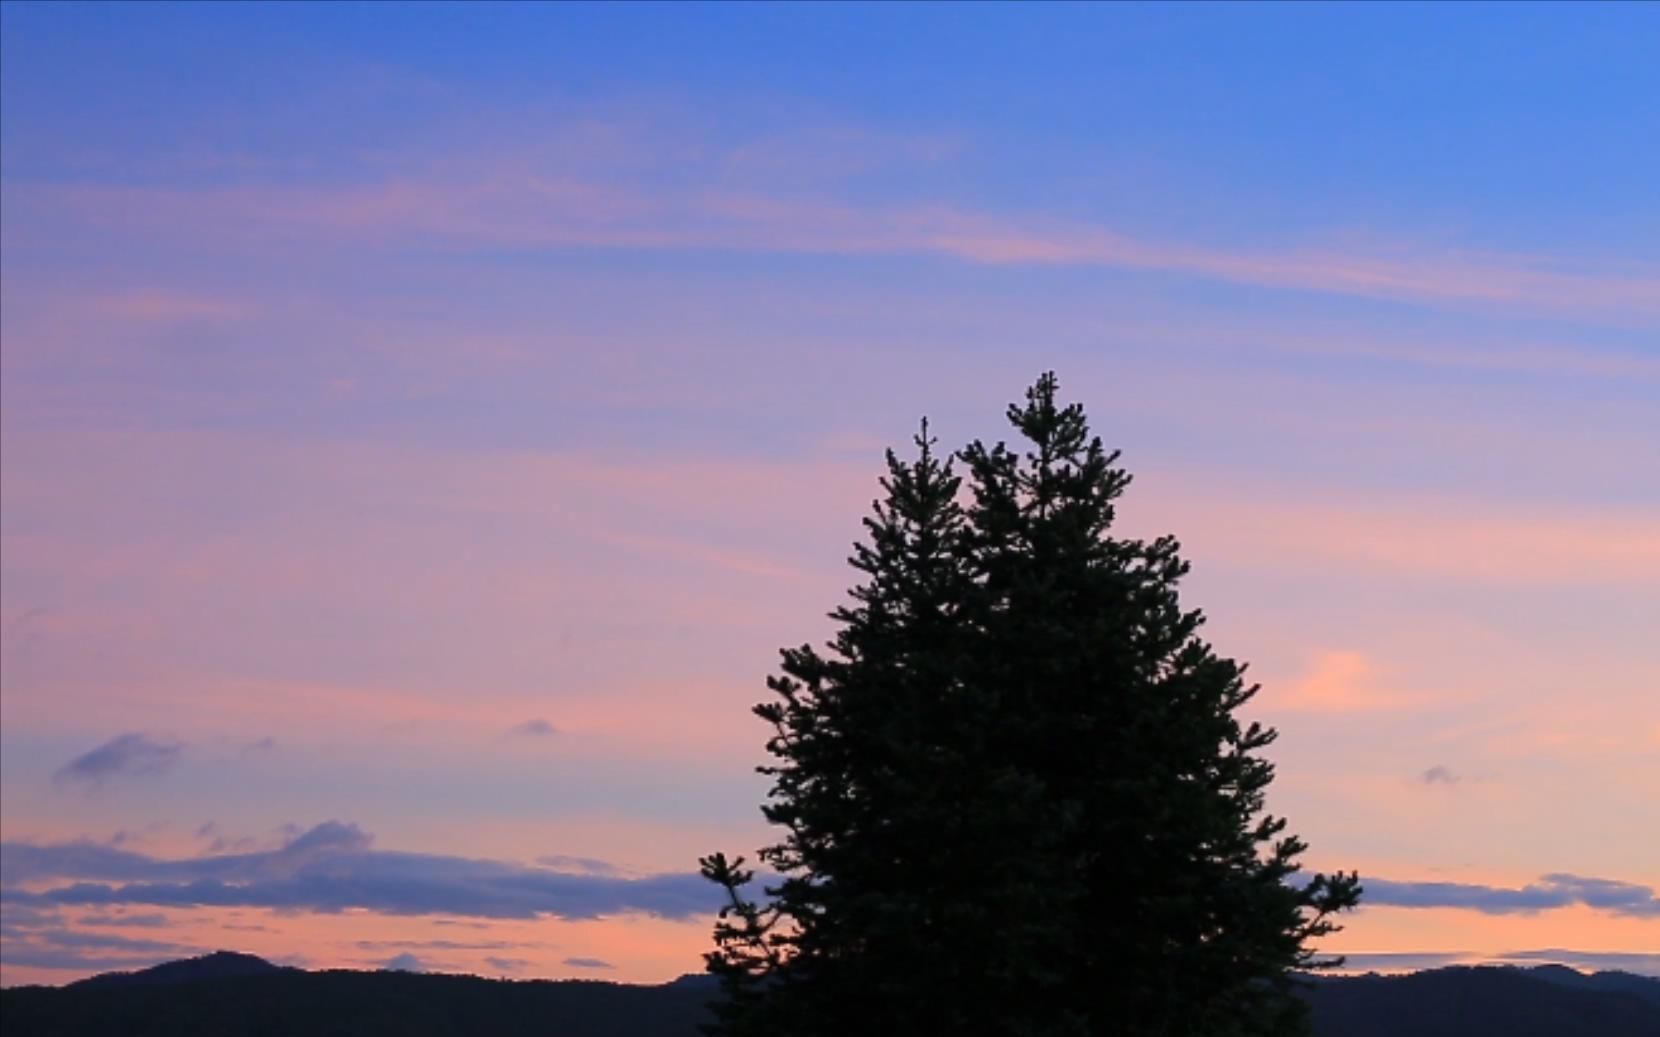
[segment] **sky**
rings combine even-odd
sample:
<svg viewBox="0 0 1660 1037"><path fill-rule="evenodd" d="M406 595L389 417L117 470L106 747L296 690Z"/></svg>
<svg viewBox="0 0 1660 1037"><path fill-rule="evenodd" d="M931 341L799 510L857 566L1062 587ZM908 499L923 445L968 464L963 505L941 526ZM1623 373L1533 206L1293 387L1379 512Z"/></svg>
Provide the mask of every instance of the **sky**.
<svg viewBox="0 0 1660 1037"><path fill-rule="evenodd" d="M7 4L0 21L0 983L50 983L227 947L291 964L657 982L700 969L715 900L695 874L698 855L764 845L764 724L750 715L781 647L827 639L888 445L905 445L925 414L946 446L1009 435L1002 410L1047 369L1136 477L1119 512L1125 535L1176 534L1193 565L1182 600L1207 612L1206 636L1263 685L1247 714L1279 728L1270 808L1310 843L1310 870L1359 869L1368 895L1321 949L1378 970L1477 960L1547 961L1660 974L1660 6L1649 5L931 6Z"/></svg>

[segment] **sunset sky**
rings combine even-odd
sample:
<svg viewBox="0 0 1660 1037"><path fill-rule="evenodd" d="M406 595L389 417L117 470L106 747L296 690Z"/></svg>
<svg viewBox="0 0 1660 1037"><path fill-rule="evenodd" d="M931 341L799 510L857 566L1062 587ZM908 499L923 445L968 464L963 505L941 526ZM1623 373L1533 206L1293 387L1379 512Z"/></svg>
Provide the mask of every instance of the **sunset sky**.
<svg viewBox="0 0 1660 1037"><path fill-rule="evenodd" d="M1325 947L1368 969L1498 957L1660 972L1660 5L910 7L5 4L0 11L0 631L0 983L51 982L228 947L295 964L657 982L700 969L714 901L695 858L760 846L764 724L749 715L783 646L826 639L883 460L927 415L947 446L1008 435L1002 409L1047 368L1136 476L1120 511L1125 533L1178 535L1193 566L1183 601L1208 613L1207 636L1264 686L1249 715L1280 728L1271 808L1311 843L1310 869L1359 869L1368 896Z"/></svg>

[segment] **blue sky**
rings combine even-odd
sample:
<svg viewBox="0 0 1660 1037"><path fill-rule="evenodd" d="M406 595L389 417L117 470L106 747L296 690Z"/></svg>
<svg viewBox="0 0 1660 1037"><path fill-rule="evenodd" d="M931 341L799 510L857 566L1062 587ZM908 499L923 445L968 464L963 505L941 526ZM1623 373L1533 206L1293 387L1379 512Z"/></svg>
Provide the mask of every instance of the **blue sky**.
<svg viewBox="0 0 1660 1037"><path fill-rule="evenodd" d="M509 873L595 893L567 862L603 861L611 878L674 884L700 853L758 845L761 735L746 719L779 646L823 636L882 458L927 413L948 444L1002 435L1002 406L1050 367L1138 477L1123 513L1129 533L1178 533L1196 565L1186 594L1212 617L1210 636L1265 683L1260 714L1281 728L1276 806L1313 845L1312 867L1358 867L1385 891L1332 945L1358 955L1503 956L1566 948L1591 963L1653 952L1660 846L1637 820L1660 787L1660 669L1647 634L1660 605L1660 145L1660 11L1651 5L926 6L7 5L0 14L0 371L4 840L17 860L108 860L109 909L138 911L166 936L139 950L52 898L70 865L11 888L3 982L65 979L114 963L227 944L317 964L375 964L394 943L438 968L493 969L484 947L411 946L454 924L514 946L512 975L560 975L600 959L621 979L662 979L697 968L708 920L639 908L472 918L465 903L337 917L331 890L309 891L311 909L122 901L131 878L320 853L372 883L399 859L467 878Z"/></svg>
<svg viewBox="0 0 1660 1037"><path fill-rule="evenodd" d="M1352 11L1337 5L1259 8L1218 5L1019 9L777 7L433 5L389 13L380 5L233 5L202 13L191 5L17 5L7 19L29 42L8 54L8 138L32 146L7 156L8 170L50 169L66 148L32 152L35 139L81 133L124 144L122 159L176 152L179 136L302 162L309 148L398 138L440 108L463 116L470 105L623 104L656 98L735 136L811 118L860 120L902 132L962 135L995 148L956 188L964 196L1088 217L1181 219L1208 237L1404 219L1419 229L1522 245L1541 232L1595 259L1608 246L1654 256L1656 146L1631 117L1653 114L1660 17L1638 5L1409 5ZM318 94L340 105L319 113Z"/></svg>

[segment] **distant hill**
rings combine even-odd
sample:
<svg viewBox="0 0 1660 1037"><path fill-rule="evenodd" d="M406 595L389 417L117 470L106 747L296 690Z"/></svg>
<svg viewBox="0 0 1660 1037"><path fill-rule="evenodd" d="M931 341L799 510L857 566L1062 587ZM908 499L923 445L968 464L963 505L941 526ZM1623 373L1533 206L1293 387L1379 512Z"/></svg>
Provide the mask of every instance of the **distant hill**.
<svg viewBox="0 0 1660 1037"><path fill-rule="evenodd" d="M1587 975L1559 966L1523 968L1486 966L1444 968L1400 976L1369 976L1318 979L1304 995L1312 1006L1317 1037L1562 1037L1660 1037L1660 979L1608 972Z"/></svg>
<svg viewBox="0 0 1660 1037"><path fill-rule="evenodd" d="M715 988L708 976L690 976L656 987L589 981L515 981L404 972L302 971L277 966L253 956L221 952L136 972L107 974L59 988L29 987L0 990L0 1031L5 1037L127 1035L131 1037L270 1037L398 1034L410 1037L487 1034L497 1037L695 1037ZM1305 995L1312 1006L1317 1037L1660 1037L1660 979L1611 972L1584 974L1554 965L1528 969L1496 967L1448 968L1402 976L1325 977L1312 981Z"/></svg>
<svg viewBox="0 0 1660 1037"><path fill-rule="evenodd" d="M200 957L173 961L135 972L109 972L67 985L71 989L99 988L190 983L229 978L271 974L294 970L275 965L256 956L228 951L219 951Z"/></svg>
<svg viewBox="0 0 1660 1037"><path fill-rule="evenodd" d="M1602 990L1619 990L1633 993L1651 1003L1660 1005L1660 982L1653 978L1617 971L1609 971L1586 974L1562 965L1545 965L1530 969L1530 975L1553 982L1581 989Z"/></svg>
<svg viewBox="0 0 1660 1037"><path fill-rule="evenodd" d="M105 974L62 987L22 987L0 990L0 1035L11 1037L350 1037L381 1034L403 1037L518 1037L695 1037L715 987L708 977L692 976L656 987L592 981L511 981L415 972L307 971L280 967L253 956L221 952L201 958L171 962L138 972Z"/></svg>

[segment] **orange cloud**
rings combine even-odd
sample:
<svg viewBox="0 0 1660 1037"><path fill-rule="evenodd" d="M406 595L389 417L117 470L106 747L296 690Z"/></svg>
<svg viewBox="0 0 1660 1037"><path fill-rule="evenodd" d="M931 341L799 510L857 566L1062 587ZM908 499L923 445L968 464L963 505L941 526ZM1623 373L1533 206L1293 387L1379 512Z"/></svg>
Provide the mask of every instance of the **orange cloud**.
<svg viewBox="0 0 1660 1037"><path fill-rule="evenodd" d="M1308 674L1280 691L1265 691L1260 701L1265 708L1273 710L1324 712L1356 712L1395 708L1406 704L1401 698L1378 691L1372 686L1377 668L1363 654L1346 651L1328 651L1318 656Z"/></svg>

